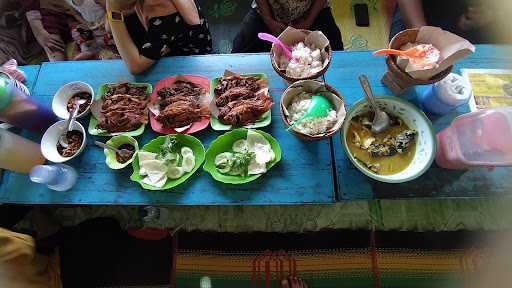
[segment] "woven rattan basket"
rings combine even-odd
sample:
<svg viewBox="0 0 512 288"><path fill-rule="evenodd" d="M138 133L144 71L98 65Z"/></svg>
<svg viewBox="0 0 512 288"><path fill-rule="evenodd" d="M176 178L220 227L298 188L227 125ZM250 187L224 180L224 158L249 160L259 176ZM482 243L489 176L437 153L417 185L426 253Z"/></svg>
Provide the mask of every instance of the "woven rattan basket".
<svg viewBox="0 0 512 288"><path fill-rule="evenodd" d="M342 115L343 118L338 120L338 123L336 123L335 128L327 133L320 136L311 136L292 129L290 132L300 139L306 141L317 141L327 139L331 137L337 133L341 129L346 112L345 102L343 97L336 89L329 85L319 80L303 80L294 83L284 91L283 95L280 102L280 112L281 118L284 124L286 129L292 124L289 121L285 112L285 95L292 89L293 89L307 81L314 81L322 85L338 99L340 104L337 110L338 115Z"/></svg>
<svg viewBox="0 0 512 288"><path fill-rule="evenodd" d="M270 57L271 63L273 68L279 76L286 80L289 84L299 81L304 80L317 79L324 75L328 69L330 65L332 58L332 50L330 44L328 45L326 49L328 61L326 66L321 70L314 74L307 77L299 78L291 77L286 75L286 71L280 70L276 63L274 59L276 49L281 49L274 44L273 43L270 53ZM300 30L307 35L313 31L305 30ZM298 43L284 43L291 47Z"/></svg>

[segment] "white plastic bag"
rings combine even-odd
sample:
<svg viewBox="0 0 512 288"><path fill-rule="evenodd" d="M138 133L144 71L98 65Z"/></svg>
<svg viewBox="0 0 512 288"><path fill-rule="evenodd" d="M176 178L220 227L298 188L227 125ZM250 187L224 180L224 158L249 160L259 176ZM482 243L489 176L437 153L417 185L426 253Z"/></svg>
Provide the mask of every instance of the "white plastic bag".
<svg viewBox="0 0 512 288"><path fill-rule="evenodd" d="M15 59L11 59L4 64L0 67L0 71L1 70L8 74L15 79L21 82L25 82L25 73L17 68L18 67L17 62Z"/></svg>

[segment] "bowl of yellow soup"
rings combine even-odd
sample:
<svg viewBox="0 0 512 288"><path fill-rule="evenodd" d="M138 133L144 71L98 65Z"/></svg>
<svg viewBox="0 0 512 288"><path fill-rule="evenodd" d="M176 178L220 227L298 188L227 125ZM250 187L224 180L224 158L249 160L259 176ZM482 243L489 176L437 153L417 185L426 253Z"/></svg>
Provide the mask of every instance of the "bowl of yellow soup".
<svg viewBox="0 0 512 288"><path fill-rule="evenodd" d="M369 177L382 182L391 183L401 183L413 180L420 176L429 169L436 155L436 147L435 134L430 121L421 110L409 102L396 97L376 97L377 105L390 116L391 124L389 129L379 134L371 133L371 123L373 119L373 113L364 99L354 104L348 112L342 129L343 133L342 142L349 159L360 171Z"/></svg>

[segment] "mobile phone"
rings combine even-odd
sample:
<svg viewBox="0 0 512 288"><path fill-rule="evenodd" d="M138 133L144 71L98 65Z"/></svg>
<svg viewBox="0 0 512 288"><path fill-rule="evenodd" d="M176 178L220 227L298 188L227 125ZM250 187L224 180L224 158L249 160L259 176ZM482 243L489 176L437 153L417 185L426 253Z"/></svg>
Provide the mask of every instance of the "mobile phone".
<svg viewBox="0 0 512 288"><path fill-rule="evenodd" d="M369 22L369 15L368 8L367 4L356 4L352 7L354 8L355 21L357 26L362 27L369 27L370 23Z"/></svg>

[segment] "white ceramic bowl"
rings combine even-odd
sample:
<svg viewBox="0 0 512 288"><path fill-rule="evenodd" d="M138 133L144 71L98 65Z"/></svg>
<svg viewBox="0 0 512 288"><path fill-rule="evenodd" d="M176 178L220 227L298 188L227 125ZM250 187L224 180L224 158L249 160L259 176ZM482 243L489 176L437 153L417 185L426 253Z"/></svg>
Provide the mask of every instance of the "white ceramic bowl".
<svg viewBox="0 0 512 288"><path fill-rule="evenodd" d="M89 84L79 81L71 82L61 87L56 93L53 98L52 104L52 108L54 112L58 117L62 119L66 119L69 117L69 113L67 109L67 104L70 98L74 95L79 92L86 92L90 93L92 98L90 104L85 111L77 115L77 118L80 118L88 114L90 110L90 107L95 96L93 88Z"/></svg>
<svg viewBox="0 0 512 288"><path fill-rule="evenodd" d="M74 158L80 154L84 150L87 141L85 129L79 122L75 121L73 126L73 130L79 130L83 135L83 140L79 150L73 156L69 157L65 157L61 156L57 150L57 144L60 137L65 131L65 119L56 123L49 127L43 136L41 143L41 150L44 157L48 160L55 163L62 163L70 160Z"/></svg>
<svg viewBox="0 0 512 288"><path fill-rule="evenodd" d="M407 168L397 174L389 175L379 175L371 171L353 157L348 148L346 137L350 122L354 117L365 113L369 111L368 103L364 99L354 104L349 111L346 117L343 127L343 132L342 143L349 159L360 171L369 177L382 182L391 183L401 183L410 181L420 176L429 169L436 155L436 145L435 134L433 130L431 122L421 110L412 104L402 99L395 97L377 97L376 102L385 112L399 117L412 129L418 131L418 136L416 142L416 152L414 158Z"/></svg>

